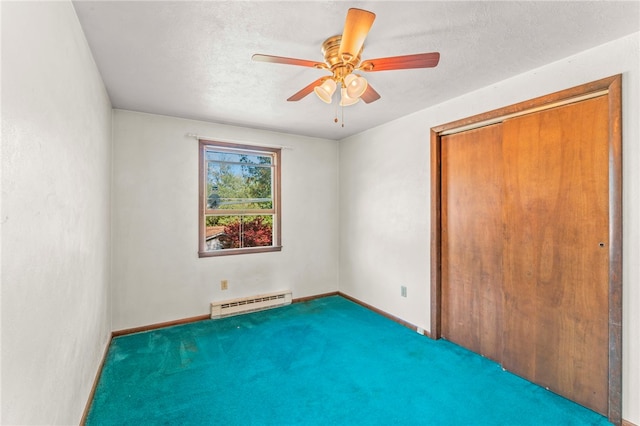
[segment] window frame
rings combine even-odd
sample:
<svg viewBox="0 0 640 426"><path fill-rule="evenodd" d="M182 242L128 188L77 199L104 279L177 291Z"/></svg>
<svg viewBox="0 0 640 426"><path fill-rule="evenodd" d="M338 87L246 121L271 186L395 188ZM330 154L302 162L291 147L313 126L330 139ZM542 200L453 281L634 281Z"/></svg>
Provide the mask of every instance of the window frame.
<svg viewBox="0 0 640 426"><path fill-rule="evenodd" d="M198 171L199 187L199 209L198 254L200 258L254 253L275 252L282 250L281 239L281 148L221 142L205 139L199 139L199 167ZM268 210L247 210L237 215L259 215L260 213L273 215L272 246L234 248L206 251L206 217L211 214L211 210L207 208L206 173L207 169L206 160L206 153L208 149L226 151L231 153L266 154L272 157L273 166L272 173L272 186L273 208ZM231 209L227 215L234 215Z"/></svg>

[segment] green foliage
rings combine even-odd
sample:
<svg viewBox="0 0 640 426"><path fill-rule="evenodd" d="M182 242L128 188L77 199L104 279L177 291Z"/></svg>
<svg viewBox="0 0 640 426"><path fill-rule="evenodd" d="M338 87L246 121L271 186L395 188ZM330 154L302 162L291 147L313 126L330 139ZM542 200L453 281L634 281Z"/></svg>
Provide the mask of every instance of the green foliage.
<svg viewBox="0 0 640 426"><path fill-rule="evenodd" d="M210 215L205 218L206 227L225 227L214 232L223 234L216 237L218 249L269 246L273 244L273 216L269 214L263 215L243 215L233 211L273 209L272 176L271 157L264 155L244 155L214 151L210 151L207 155L207 203L209 209L224 210L226 214Z"/></svg>
<svg viewBox="0 0 640 426"><path fill-rule="evenodd" d="M225 226L236 223L240 221L241 216L207 216L205 222L207 227L218 226ZM272 228L273 226L273 215L248 215L242 216L245 221L254 221L259 217L261 222L265 224Z"/></svg>
<svg viewBox="0 0 640 426"><path fill-rule="evenodd" d="M207 216L205 222L207 227L218 226L225 226L238 220L239 220L239 216Z"/></svg>
<svg viewBox="0 0 640 426"><path fill-rule="evenodd" d="M260 167L251 163L247 156L241 156L239 162L244 164L230 164L213 160L209 162L207 181L207 199L209 208L218 209L272 209L272 201L251 201L257 199L272 199L272 167ZM271 159L267 157L257 157L260 164L269 165ZM244 204L241 200L248 200Z"/></svg>

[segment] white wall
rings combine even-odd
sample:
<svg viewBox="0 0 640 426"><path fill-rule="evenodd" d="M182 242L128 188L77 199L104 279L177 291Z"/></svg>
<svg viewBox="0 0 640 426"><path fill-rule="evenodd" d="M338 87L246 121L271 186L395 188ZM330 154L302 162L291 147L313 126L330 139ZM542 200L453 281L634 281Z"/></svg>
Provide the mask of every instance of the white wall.
<svg viewBox="0 0 640 426"><path fill-rule="evenodd" d="M68 2L2 2L2 360L2 424L78 424L111 332L109 290L110 270L110 179L111 157L111 106L72 5Z"/></svg>
<svg viewBox="0 0 640 426"><path fill-rule="evenodd" d="M332 141L118 110L113 112L113 177L111 181L111 111L109 101L72 7L68 2L2 2L2 182L1 215L2 399L0 424L77 424L111 331L204 314L210 301L291 288L296 298L333 291L340 290L428 330L429 326L429 127L623 72L624 285L623 417L639 425L640 421L640 351L640 291L640 205L640 173L639 114L639 34L630 36L430 108L336 143ZM184 136L190 132L250 142L288 145L295 149L283 151L283 252L198 259L197 254L197 142ZM230 290L220 291L219 280L229 279ZM400 285L408 286L408 298L400 298Z"/></svg>
<svg viewBox="0 0 640 426"><path fill-rule="evenodd" d="M294 299L337 290L337 233L338 219L337 196L337 143L333 141L119 110L114 110L113 296L114 300L113 320L115 330L207 314L211 301L291 289ZM195 138L186 137L187 132L229 140L290 146L282 152L282 252L277 252L203 258L198 258L198 144ZM221 279L229 280L229 290L220 290Z"/></svg>
<svg viewBox="0 0 640 426"><path fill-rule="evenodd" d="M340 141L340 291L344 292L427 330L430 326L429 308L430 180L429 131L431 127L620 73L623 74L623 298L623 418L640 425L640 329L640 261L640 193L640 143L639 136L640 96L639 43L640 33L632 35L526 73ZM400 285L408 286L408 298L400 298Z"/></svg>

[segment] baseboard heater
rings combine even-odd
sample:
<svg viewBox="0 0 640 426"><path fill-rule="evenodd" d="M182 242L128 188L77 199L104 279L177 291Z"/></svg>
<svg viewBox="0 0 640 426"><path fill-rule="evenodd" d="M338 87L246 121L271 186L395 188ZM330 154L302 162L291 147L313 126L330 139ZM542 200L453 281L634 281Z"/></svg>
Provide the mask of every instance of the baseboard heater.
<svg viewBox="0 0 640 426"><path fill-rule="evenodd" d="M211 319L218 319L230 316L263 310L291 304L292 298L292 294L290 290L273 293L253 296L211 303Z"/></svg>

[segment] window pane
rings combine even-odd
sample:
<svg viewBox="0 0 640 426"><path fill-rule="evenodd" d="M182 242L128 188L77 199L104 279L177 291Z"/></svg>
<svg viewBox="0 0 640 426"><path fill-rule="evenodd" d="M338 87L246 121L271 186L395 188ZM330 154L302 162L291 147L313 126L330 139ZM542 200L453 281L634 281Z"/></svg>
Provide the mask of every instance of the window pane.
<svg viewBox="0 0 640 426"><path fill-rule="evenodd" d="M231 215L229 216L206 216L206 235L205 239L207 251L211 251L236 248L273 246L273 215L257 215L247 216Z"/></svg>
<svg viewBox="0 0 640 426"><path fill-rule="evenodd" d="M272 164L271 156L267 155L240 153L233 153L207 150L206 155L206 159L210 161L242 163L261 165L266 165L268 166Z"/></svg>
<svg viewBox="0 0 640 426"><path fill-rule="evenodd" d="M273 209L272 184L272 167L223 163L212 161L207 161L207 209L269 209Z"/></svg>
<svg viewBox="0 0 640 426"><path fill-rule="evenodd" d="M200 140L199 185L200 228L199 257L273 251L281 251L280 227L280 149Z"/></svg>

